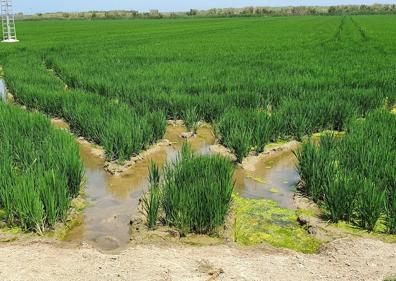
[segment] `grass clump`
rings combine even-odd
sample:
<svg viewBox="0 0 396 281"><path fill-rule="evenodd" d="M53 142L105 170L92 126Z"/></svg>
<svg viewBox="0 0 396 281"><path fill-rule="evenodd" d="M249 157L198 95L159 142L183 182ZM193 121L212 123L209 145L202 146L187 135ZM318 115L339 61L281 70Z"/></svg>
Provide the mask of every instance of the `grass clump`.
<svg viewBox="0 0 396 281"><path fill-rule="evenodd" d="M0 207L4 209L6 221L11 226L20 226L23 230L41 233L47 229L53 228L56 223L65 219L72 199L78 195L83 175L83 170L79 155L78 147L71 136L52 127L49 120L38 114L27 113L11 106L0 105L0 138L2 142L2 148L0 152Z"/></svg>
<svg viewBox="0 0 396 281"><path fill-rule="evenodd" d="M369 114L366 119L353 122L346 135L340 139L327 135L321 137L319 146L307 141L296 154L299 161L298 168L306 194L323 205L329 218L334 222L344 220L355 224L369 231L373 231L382 217L387 231L393 235L396 231L396 214L395 210L396 180L395 168L396 164L396 148L395 144L396 116L388 112L380 110Z"/></svg>
<svg viewBox="0 0 396 281"><path fill-rule="evenodd" d="M158 166L153 162L151 162L149 173L149 192L144 195L142 200L143 206L143 211L146 217L147 221L147 225L150 230L155 229L157 222L160 205L161 201L160 178L160 174Z"/></svg>
<svg viewBox="0 0 396 281"><path fill-rule="evenodd" d="M8 87L15 97L15 101L31 109L41 111L49 115L61 118L68 122L73 133L79 136L83 136L88 140L102 146L105 150L107 159L122 162L129 159L134 155L163 137L166 127L166 119L163 110L150 111L148 107L143 105L134 108L115 98L111 99L97 93L89 93L76 89L74 84L70 83L67 92L63 83L47 70L42 64L41 58L27 59L19 57L10 56L9 58L12 62L7 73ZM29 77L30 83L26 84L22 81L24 76ZM26 68L21 69L17 66L18 62L25 64ZM27 74L33 69L33 73Z"/></svg>
<svg viewBox="0 0 396 281"><path fill-rule="evenodd" d="M224 223L225 218L229 211L234 184L232 179L233 171L233 164L228 160L219 156L202 156L193 154L189 146L185 144L177 159L176 163L167 165L163 171L163 178L158 189L157 184L151 184L150 193L160 194L161 209L164 223L170 226L175 227L183 233L209 234ZM145 212L149 227L153 228L153 222L157 220L148 206L155 205L158 199L155 197L147 201L152 204L145 204ZM152 168L150 175L154 175L155 183L159 179L157 170Z"/></svg>
<svg viewBox="0 0 396 281"><path fill-rule="evenodd" d="M218 130L220 135L220 139L223 144L231 149L235 153L238 162L242 162L243 158L247 156L254 147L257 153L263 152L265 147L274 137L274 131L273 127L274 121L266 112L250 110L245 110L243 111L236 108L233 108L222 117L218 123Z"/></svg>
<svg viewBox="0 0 396 281"><path fill-rule="evenodd" d="M183 116L185 126L189 132L194 132L192 133L196 134L198 128L199 116L196 108L195 107L193 108L188 108L184 113L184 118Z"/></svg>

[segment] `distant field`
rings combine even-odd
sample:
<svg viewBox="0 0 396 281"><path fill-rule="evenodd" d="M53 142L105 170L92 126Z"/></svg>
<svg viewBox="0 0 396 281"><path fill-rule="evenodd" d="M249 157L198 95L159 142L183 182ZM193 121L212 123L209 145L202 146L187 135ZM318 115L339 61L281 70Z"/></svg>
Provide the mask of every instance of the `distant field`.
<svg viewBox="0 0 396 281"><path fill-rule="evenodd" d="M322 149L307 143L300 154L300 173L306 185L306 193L316 201L323 201L333 221L350 220L371 231L381 216L389 233L396 233L396 177L395 116L389 112L396 102L396 22L393 16L308 16L304 17L284 17L213 19L74 21L19 22L17 26L20 44L0 46L0 58L8 87L17 102L25 106L66 120L74 133L104 147L108 160L126 160L163 137L167 119L183 119L191 130L199 120L213 123L220 142L233 151L240 162L252 150L261 153L269 142L292 139L302 140L305 136L326 130L346 131L349 135L341 141L323 139ZM358 182L362 186L360 190L354 189Z"/></svg>
<svg viewBox="0 0 396 281"><path fill-rule="evenodd" d="M162 136L165 118L200 119L219 122L224 143L232 148L234 144L233 132L254 130L261 124L252 125L255 112L271 110L272 120L267 120L268 115L259 117L268 123L265 141L289 137L300 138L306 134L327 129L344 130L345 123L351 116L362 117L369 111L395 100L396 46L394 42L396 34L396 23L393 16L287 17L232 19L75 21L20 22L17 27L21 44L1 47L0 55L3 62L7 81L17 100L26 105L66 119L70 122L74 131L104 146L110 158L125 159ZM244 141L249 146L263 147L263 139L255 140L253 134ZM68 95L65 94L64 82L68 87ZM54 70L60 79L48 70Z"/></svg>

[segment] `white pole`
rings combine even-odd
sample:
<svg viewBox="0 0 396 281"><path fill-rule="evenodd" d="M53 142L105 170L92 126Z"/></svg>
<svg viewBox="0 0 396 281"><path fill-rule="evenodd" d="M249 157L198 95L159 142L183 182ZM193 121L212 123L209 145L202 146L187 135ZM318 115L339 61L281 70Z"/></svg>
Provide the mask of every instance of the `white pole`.
<svg viewBox="0 0 396 281"><path fill-rule="evenodd" d="M18 41L16 37L16 31L14 17L12 11L12 5L11 0L0 0L1 2L2 21L3 27L3 41L1 42L6 42L10 43L14 42L18 42Z"/></svg>
<svg viewBox="0 0 396 281"><path fill-rule="evenodd" d="M8 40L9 40L13 39L11 37L11 29L10 25L9 10L8 0L6 0L6 14L7 30Z"/></svg>

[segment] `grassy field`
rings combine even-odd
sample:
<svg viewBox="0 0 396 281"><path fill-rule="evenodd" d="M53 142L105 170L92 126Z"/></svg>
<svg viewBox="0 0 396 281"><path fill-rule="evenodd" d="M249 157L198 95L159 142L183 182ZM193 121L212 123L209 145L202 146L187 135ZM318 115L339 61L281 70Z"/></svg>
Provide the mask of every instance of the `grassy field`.
<svg viewBox="0 0 396 281"><path fill-rule="evenodd" d="M322 203L330 220L336 222L343 220L350 222L370 231L377 230L383 231L385 225L385 230L392 234L396 234L396 137L396 116L386 111L377 111L369 114L365 121L356 120L351 124L345 137L340 139L330 135L322 136L319 148L311 142L304 143L297 155L299 159L299 172L305 184L305 192L316 201Z"/></svg>
<svg viewBox="0 0 396 281"><path fill-rule="evenodd" d="M18 103L53 116L64 118L70 124L72 132L104 147L108 159L124 161L163 137L167 119L185 119L190 124L203 120L214 124L220 141L234 152L240 162L252 149L260 153L269 142L284 139L302 140L304 136L325 130L351 131L356 137L347 138L341 150L343 157L335 160L347 170L351 165L345 157L357 157L369 166L355 166L361 169L381 170L383 162L370 163L374 154L379 157L389 149L394 156L395 130L380 135L377 130L385 126L383 122L394 122L394 115L379 118L371 117L363 129L357 129L355 123L376 110L388 111L396 101L396 46L394 42L396 27L394 16L308 16L296 17L154 20L71 21L20 22L17 27L20 43L13 45L1 45L0 59L8 86ZM389 222L394 228L396 181L394 161L390 163L386 181L377 173L370 177L370 183L360 185L372 191L376 185L382 195L377 200L386 202L377 217L393 215ZM373 146L367 146L361 132L372 137ZM328 192L320 190L317 200L326 200ZM357 221L374 220L360 214ZM385 144L377 154L377 142ZM345 218L345 210L333 219ZM362 227L372 228L372 224L361 223ZM365 181L366 177L363 173L358 179Z"/></svg>
<svg viewBox="0 0 396 281"><path fill-rule="evenodd" d="M16 108L0 104L0 138L1 142L0 159L0 205L2 209L2 217L6 219L8 224L22 227L23 230L35 231L41 233L46 230L53 228L58 221L64 221L69 210L71 198L78 196L83 175L83 170L77 146L72 137L52 127L48 119L41 115L28 113Z"/></svg>

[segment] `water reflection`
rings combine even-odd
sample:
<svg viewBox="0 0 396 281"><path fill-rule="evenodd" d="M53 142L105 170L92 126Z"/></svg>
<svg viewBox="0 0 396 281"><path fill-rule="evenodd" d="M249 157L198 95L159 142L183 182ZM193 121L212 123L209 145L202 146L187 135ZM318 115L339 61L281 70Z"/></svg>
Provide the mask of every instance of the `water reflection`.
<svg viewBox="0 0 396 281"><path fill-rule="evenodd" d="M4 80L0 78L0 100L4 102L6 102L7 98L5 83L5 81Z"/></svg>
<svg viewBox="0 0 396 281"><path fill-rule="evenodd" d="M172 144L171 146L165 146L156 151L137 163L119 176L114 176L108 173L103 169L104 161L93 155L90 144L80 144L80 154L85 167L87 181L85 189L86 198L90 205L84 210L84 219L83 224L73 229L65 240L82 241L88 241L103 250L117 250L121 249L127 245L130 239L129 224L131 217L137 214L139 200L148 187L148 168L151 161L156 162L161 168L165 163L175 161L178 153L184 141L179 135L185 130L180 126L168 126L165 136ZM203 128L198 131L197 137L191 139L189 142L194 151L205 152L210 145L214 143L214 137L209 128Z"/></svg>
<svg viewBox="0 0 396 281"><path fill-rule="evenodd" d="M248 198L252 198L256 199L261 198L270 199L276 201L280 207L289 208L294 208L292 200L295 189L300 179L299 175L296 169L296 158L292 151L285 151L283 152L277 152L271 157L266 157L258 161L253 172L247 171L240 168L235 172L236 191L241 197Z"/></svg>

